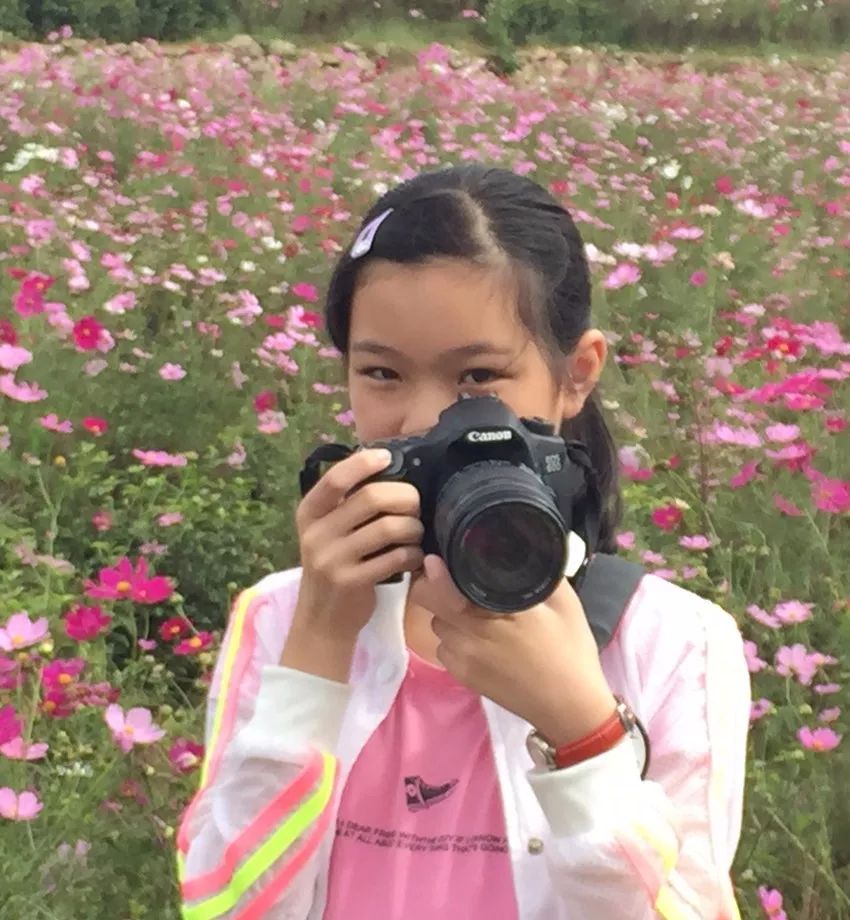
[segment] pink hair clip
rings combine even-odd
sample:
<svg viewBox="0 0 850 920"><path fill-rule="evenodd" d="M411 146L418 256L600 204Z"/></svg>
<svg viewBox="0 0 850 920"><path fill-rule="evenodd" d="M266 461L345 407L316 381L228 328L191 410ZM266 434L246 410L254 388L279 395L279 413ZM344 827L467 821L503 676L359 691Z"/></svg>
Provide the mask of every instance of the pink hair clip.
<svg viewBox="0 0 850 920"><path fill-rule="evenodd" d="M394 210L390 208L375 218L361 230L350 250L350 258L355 259L359 258L369 252L371 248L377 232L381 225Z"/></svg>

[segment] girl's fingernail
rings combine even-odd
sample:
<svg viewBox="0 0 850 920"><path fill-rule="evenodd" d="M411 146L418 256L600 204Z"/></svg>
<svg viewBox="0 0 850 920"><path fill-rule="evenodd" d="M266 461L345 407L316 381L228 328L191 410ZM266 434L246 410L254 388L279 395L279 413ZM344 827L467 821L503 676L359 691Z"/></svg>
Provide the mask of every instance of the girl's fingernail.
<svg viewBox="0 0 850 920"><path fill-rule="evenodd" d="M384 467L388 465L392 458L392 454L387 448L374 449L375 461L380 467Z"/></svg>
<svg viewBox="0 0 850 920"><path fill-rule="evenodd" d="M426 576L430 580L432 580L438 576L439 572L439 563L437 557L429 554L425 556L423 566Z"/></svg>

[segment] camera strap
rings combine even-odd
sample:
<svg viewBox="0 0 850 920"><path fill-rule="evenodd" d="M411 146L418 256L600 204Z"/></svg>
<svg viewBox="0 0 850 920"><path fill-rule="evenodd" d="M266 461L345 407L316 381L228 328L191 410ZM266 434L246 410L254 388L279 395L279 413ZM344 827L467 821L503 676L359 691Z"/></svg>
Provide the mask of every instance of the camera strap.
<svg viewBox="0 0 850 920"><path fill-rule="evenodd" d="M598 647L600 651L610 642L642 579L646 573L643 567L612 554L596 553L586 566L582 580L577 592Z"/></svg>
<svg viewBox="0 0 850 920"><path fill-rule="evenodd" d="M352 454L356 448L339 443L329 443L321 445L314 449L306 459L303 467L299 474L299 484L302 497L313 488L322 474L322 464L343 460Z"/></svg>

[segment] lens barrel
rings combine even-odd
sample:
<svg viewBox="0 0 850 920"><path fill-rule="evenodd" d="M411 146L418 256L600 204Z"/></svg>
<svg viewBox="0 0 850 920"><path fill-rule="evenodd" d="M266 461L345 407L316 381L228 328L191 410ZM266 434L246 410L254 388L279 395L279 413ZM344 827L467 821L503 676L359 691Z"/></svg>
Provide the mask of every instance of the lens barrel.
<svg viewBox="0 0 850 920"><path fill-rule="evenodd" d="M448 480L437 497L434 518L434 531L440 553L459 589L474 605L499 613L519 612L548 598L563 578L567 560L567 528L552 493L531 469L501 461L486 461L466 466Z"/></svg>

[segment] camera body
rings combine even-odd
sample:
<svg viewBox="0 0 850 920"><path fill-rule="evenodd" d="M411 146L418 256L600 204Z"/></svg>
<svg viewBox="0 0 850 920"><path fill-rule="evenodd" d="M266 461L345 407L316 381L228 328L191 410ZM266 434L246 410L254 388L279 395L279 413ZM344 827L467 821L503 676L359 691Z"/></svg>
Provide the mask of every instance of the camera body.
<svg viewBox="0 0 850 920"><path fill-rule="evenodd" d="M442 412L437 423L426 435L370 442L362 447L389 449L392 459L386 468L360 485L378 481L405 481L415 486L420 494L420 513L424 528L423 552L441 555L460 591L475 605L499 613L518 612L546 599L563 579L568 561L568 535L575 530L586 545L586 562L595 547L594 521L599 521L599 495L584 445L562 439L549 422L538 418L518 418L499 398L490 396L462 397Z"/></svg>

